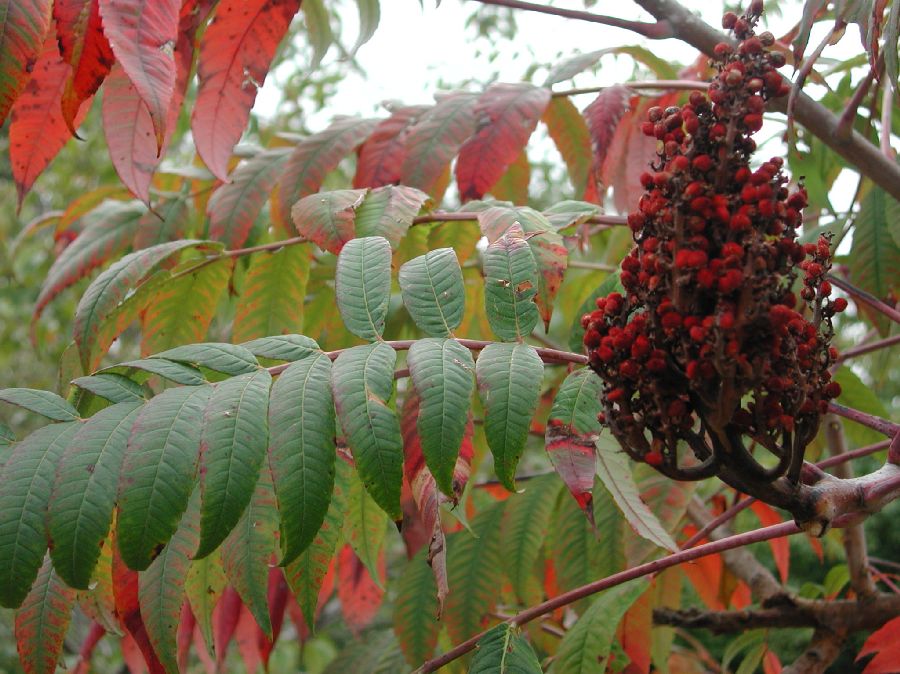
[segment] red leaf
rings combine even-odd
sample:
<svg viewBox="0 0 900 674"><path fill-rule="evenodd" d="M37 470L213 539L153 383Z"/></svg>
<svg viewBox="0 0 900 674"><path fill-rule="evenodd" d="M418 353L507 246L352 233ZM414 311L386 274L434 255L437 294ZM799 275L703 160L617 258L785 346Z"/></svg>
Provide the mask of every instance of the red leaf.
<svg viewBox="0 0 900 674"><path fill-rule="evenodd" d="M15 615L15 638L21 663L28 674L52 674L57 670L57 665L71 617L71 611L75 601L75 591L66 586L58 577L51 566L50 558L46 556L33 586Z"/></svg>
<svg viewBox="0 0 900 674"><path fill-rule="evenodd" d="M878 653L867 664L862 674L896 674L900 669L900 616L889 621L869 636L856 658L856 662L869 654Z"/></svg>
<svg viewBox="0 0 900 674"><path fill-rule="evenodd" d="M0 48L0 126L2 126L10 110L31 76L34 67L41 52L50 23L52 0L0 0Z"/></svg>
<svg viewBox="0 0 900 674"><path fill-rule="evenodd" d="M318 192L327 173L335 169L338 165L352 150L365 141L374 129L377 122L371 119L347 118L334 121L325 129L302 140L297 144L288 158L283 172L279 180L276 215L281 223L291 223L291 207L303 197Z"/></svg>
<svg viewBox="0 0 900 674"><path fill-rule="evenodd" d="M118 61L147 107L155 134L157 152L163 147L170 107L176 88L176 64L174 53L179 30L179 20L180 0L99 0L99 6L106 36Z"/></svg>
<svg viewBox="0 0 900 674"><path fill-rule="evenodd" d="M230 182L220 185L211 196L207 205L207 214L209 218L209 238L224 242L228 248L237 248L243 245L254 223L276 182L287 157L288 148L280 147L261 152L256 156L239 165L232 173Z"/></svg>
<svg viewBox="0 0 900 674"><path fill-rule="evenodd" d="M106 82L103 98L103 119L104 133L114 167L121 180L135 196L149 205L149 190L153 174L165 152L175 127L191 71L193 56L193 39L199 25L209 10L209 3L204 1L198 9L192 1L188 0L182 9L178 41L175 47L175 57L177 69L175 91L170 104L166 125L166 132L161 150L157 148L153 122L149 110L120 64L114 66Z"/></svg>
<svg viewBox="0 0 900 674"><path fill-rule="evenodd" d="M112 573L114 598L117 615L122 626L138 647L151 674L165 674L165 670L158 659L152 646L140 612L138 596L138 573L128 568L122 560L117 545L114 544ZM123 653L125 648L123 642Z"/></svg>
<svg viewBox="0 0 900 674"><path fill-rule="evenodd" d="M71 69L60 56L55 34L51 32L47 35L42 52L33 70L31 79L12 108L9 131L10 155L13 175L17 186L19 207L36 179L70 138L71 133L61 114L61 98ZM90 105L84 105L76 118L73 126L78 126Z"/></svg>
<svg viewBox="0 0 900 674"><path fill-rule="evenodd" d="M593 153L592 172L596 178L599 170L608 154L618 127L628 109L629 94L630 90L622 85L615 85L602 90L594 101L585 108L583 115L586 121L592 143Z"/></svg>
<svg viewBox="0 0 900 674"><path fill-rule="evenodd" d="M359 559L349 544L345 544L338 554L337 588L343 616L350 630L357 635L373 620L381 605L384 592L371 577L363 562ZM378 556L378 570L382 587L386 581L384 554L383 548Z"/></svg>
<svg viewBox="0 0 900 674"><path fill-rule="evenodd" d="M179 619L177 634L177 660L179 671L186 671L189 659L191 646L193 641L193 635L197 624L190 607L189 601L185 598Z"/></svg>
<svg viewBox="0 0 900 674"><path fill-rule="evenodd" d="M639 128L649 107L655 105L666 107L677 100L679 94L675 92L656 99L647 100L641 106L639 97L633 97L630 108L623 116L616 128L602 164L598 164L600 180L607 186L612 187L615 207L620 212L628 212L636 207L643 190L639 182L639 175L647 169L649 164L656 156L656 139L642 134Z"/></svg>
<svg viewBox="0 0 900 674"><path fill-rule="evenodd" d="M90 661L95 647L106 633L106 631L99 623L93 622L90 630L85 638L79 651L79 659L75 666L71 671L71 674L88 674L90 670Z"/></svg>
<svg viewBox="0 0 900 674"><path fill-rule="evenodd" d="M271 641L257 625L257 644L264 668L268 671L269 658L280 633L283 623L289 595L288 586L281 568L272 566L269 570L268 587L268 605L273 637Z"/></svg>
<svg viewBox="0 0 900 674"><path fill-rule="evenodd" d="M424 529L430 539L427 559L432 568L438 590L439 616L442 610L444 600L449 590L448 586L446 564L446 542L440 519L440 504L450 502L449 498L438 490L433 476L426 466L417 427L419 399L414 390L407 395L401 414L401 430L404 446L404 473ZM453 481L454 495L457 500L461 497L469 477L474 450L472 442L473 426L470 417L454 470Z"/></svg>
<svg viewBox="0 0 900 674"><path fill-rule="evenodd" d="M778 538L769 541L774 560L780 576L782 583L786 583L789 575L790 555L789 539L785 538ZM768 526L781 523L783 520L773 508L765 503L755 500L750 507L763 526Z"/></svg>
<svg viewBox="0 0 900 674"><path fill-rule="evenodd" d="M224 590L213 611L213 636L217 667L221 672L226 656L228 647L237 627L243 605L237 591L229 585Z"/></svg>
<svg viewBox="0 0 900 674"><path fill-rule="evenodd" d="M109 43L104 34L99 9L99 0L56 0L53 11L60 52L64 61L73 68L62 98L62 114L71 132L75 134L74 119L81 104L92 96L109 73L115 59Z"/></svg>
<svg viewBox="0 0 900 674"><path fill-rule="evenodd" d="M437 201L443 192L442 182L451 160L463 144L475 131L476 118L474 109L475 95L464 92L455 92L440 97L434 107L424 113L410 130L406 138L405 156L400 171L400 183L421 189Z"/></svg>
<svg viewBox="0 0 900 674"><path fill-rule="evenodd" d="M198 152L210 171L221 180L227 180L228 164L232 150L244 131L259 87L263 84L276 50L300 5L300 0L224 0L218 5L214 18L201 39L198 70L199 88L191 122L191 127Z"/></svg>
<svg viewBox="0 0 900 674"><path fill-rule="evenodd" d="M550 101L551 95L549 90L526 83L508 84L499 83L490 86L479 98L474 111L478 124L478 130L461 147L455 170L460 197L463 202L482 198L504 174L523 149Z"/></svg>
<svg viewBox="0 0 900 674"><path fill-rule="evenodd" d="M406 139L411 129L424 112L430 109L429 106L404 106L392 110L392 116L380 122L366 142L361 146L353 183L353 188L370 187L378 187L391 184L399 184L401 177L401 168L405 157Z"/></svg>
<svg viewBox="0 0 900 674"><path fill-rule="evenodd" d="M592 492L596 467L596 453L594 444L589 436L579 434L566 424L556 426L551 426L547 429L545 446L555 471L559 474L579 506L593 525Z"/></svg>
<svg viewBox="0 0 900 674"><path fill-rule="evenodd" d="M256 637L258 626L249 609L244 604L241 608L238 622L234 634L238 649L244 664L244 671L248 674L255 674L261 662L261 658ZM224 671L220 666L220 671Z"/></svg>
<svg viewBox="0 0 900 674"><path fill-rule="evenodd" d="M783 668L777 655L772 650L767 650L763 660L763 668L764 674L781 674Z"/></svg>

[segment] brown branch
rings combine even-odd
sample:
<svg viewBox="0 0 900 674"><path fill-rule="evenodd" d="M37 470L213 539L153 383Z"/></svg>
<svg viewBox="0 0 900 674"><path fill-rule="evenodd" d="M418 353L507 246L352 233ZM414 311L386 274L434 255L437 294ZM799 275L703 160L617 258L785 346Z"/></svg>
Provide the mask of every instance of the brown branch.
<svg viewBox="0 0 900 674"><path fill-rule="evenodd" d="M839 362L858 356L863 355L885 348L889 348L900 343L900 334L849 349L840 353L837 360Z"/></svg>
<svg viewBox="0 0 900 674"><path fill-rule="evenodd" d="M793 663L782 670L782 674L823 674L840 654L846 637L845 633L832 631L825 629L820 629L815 631L805 652Z"/></svg>
<svg viewBox="0 0 900 674"><path fill-rule="evenodd" d="M581 599L634 579L649 575L680 564L710 555L745 546L754 543L796 534L801 530L792 522L783 523L743 533L672 554L634 567L582 586L522 611L508 621L512 625L521 626L557 609L571 604ZM426 674L434 671L473 650L488 630L485 630L437 657L427 661L416 670L416 674Z"/></svg>
<svg viewBox="0 0 900 674"><path fill-rule="evenodd" d="M602 24L631 31L651 39L665 39L673 36L668 23L663 19L654 23L638 22L603 15L599 15L580 10L566 9L517 0L475 0L484 4L536 12L589 22Z"/></svg>
<svg viewBox="0 0 900 674"><path fill-rule="evenodd" d="M623 83L623 85L630 89L641 90L684 90L688 91L699 90L705 90L709 87L709 83L695 80L650 80L648 81L636 81ZM554 91L552 93L552 98L575 96L575 95L599 93L611 87L608 86L599 86L595 87L578 88Z"/></svg>
<svg viewBox="0 0 900 674"><path fill-rule="evenodd" d="M843 290L856 301L866 304L877 311L883 314L895 322L900 323L900 312L895 308L888 305L866 291L855 286L845 279L838 277L833 274L828 274L826 277L833 285Z"/></svg>
<svg viewBox="0 0 900 674"><path fill-rule="evenodd" d="M869 565L865 532L863 524L855 524L844 529L842 533L842 540L845 551L850 578L850 582L853 589L860 597L867 597L876 594L876 588L869 570ZM827 445L832 456L840 456L846 454L848 450L841 420L833 414L828 414L824 420L824 428ZM842 479L849 479L853 477L853 471L851 466L847 461L836 466L834 472L835 476Z"/></svg>
<svg viewBox="0 0 900 674"><path fill-rule="evenodd" d="M810 600L795 598L789 603L780 603L776 606L726 611L711 611L695 608L678 610L666 607L658 608L653 611L653 624L695 629L708 629L717 633L741 632L746 630L760 628L790 628L811 627L850 632L877 629L885 623L900 614L900 595L878 595L868 600Z"/></svg>
<svg viewBox="0 0 900 674"><path fill-rule="evenodd" d="M893 438L900 432L900 424L836 403L832 402L828 405L829 412L861 424L876 431Z"/></svg>
<svg viewBox="0 0 900 674"><path fill-rule="evenodd" d="M854 130L846 141L842 142L835 137L839 122L838 118L824 107L805 94L801 94L796 100L795 117L820 140L838 154L853 164L863 173L895 198L900 200L900 167L860 134ZM715 45L720 42L733 42L721 32L706 23L675 0L635 0L635 2L658 20L669 22L675 37L712 56ZM783 113L786 109L786 102L783 98L772 101L773 107Z"/></svg>
<svg viewBox="0 0 900 674"><path fill-rule="evenodd" d="M585 365L588 360L583 354L542 347L532 347L546 364L561 364L568 363ZM474 351L479 351L496 342L492 341L457 338L456 341L462 346ZM417 340L393 340L381 342L398 351L408 350ZM285 363L267 368L270 374L274 376L280 375L292 363ZM342 353L348 349L344 348L323 353L334 361ZM398 376L404 376L409 373L404 370L398 370Z"/></svg>

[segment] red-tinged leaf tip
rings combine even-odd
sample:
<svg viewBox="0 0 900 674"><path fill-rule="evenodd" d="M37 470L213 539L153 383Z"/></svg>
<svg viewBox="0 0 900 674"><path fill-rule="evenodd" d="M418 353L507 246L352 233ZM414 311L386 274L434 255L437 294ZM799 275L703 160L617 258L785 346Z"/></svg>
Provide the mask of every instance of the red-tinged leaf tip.
<svg viewBox="0 0 900 674"><path fill-rule="evenodd" d="M593 145L594 168L595 172L603 163L611 146L617 127L628 109L628 103L631 92L625 85L615 85L602 90L594 101L586 107L583 114L587 124Z"/></svg>
<svg viewBox="0 0 900 674"><path fill-rule="evenodd" d="M73 68L62 98L62 116L71 132L78 139L75 129L75 118L82 103L94 94L109 73L115 58L103 31L99 8L99 0L58 0L54 3L53 12L60 52L64 61Z"/></svg>
<svg viewBox="0 0 900 674"><path fill-rule="evenodd" d="M338 554L337 588L343 616L351 631L357 635L373 620L381 605L384 592L370 575L365 565L357 556L349 544L345 544ZM387 582L383 548L379 554L377 565L382 587Z"/></svg>
<svg viewBox="0 0 900 674"><path fill-rule="evenodd" d="M521 153L550 101L551 95L549 90L524 83L512 84L494 84L480 96L475 106L475 116L479 124L475 134L462 145L456 167L456 177L462 201L481 198L492 188Z"/></svg>
<svg viewBox="0 0 900 674"><path fill-rule="evenodd" d="M50 24L52 0L6 0L0 4L4 17L3 22L4 28L0 34L0 104L0 126L2 126L14 103L31 77L35 66L45 44L44 39Z"/></svg>
<svg viewBox="0 0 900 674"><path fill-rule="evenodd" d="M353 180L353 188L368 187L372 188L399 183L401 179L401 169L406 153L406 139L412 127L423 113L428 110L430 106L408 106L394 109L391 116L378 124L372 134L360 148L356 171Z"/></svg>
<svg viewBox="0 0 900 674"><path fill-rule="evenodd" d="M161 151L164 144L168 114L175 91L177 69L174 54L175 46L178 39L180 0L99 0L99 9L105 33L115 56L147 107L154 129L157 152Z"/></svg>
<svg viewBox="0 0 900 674"><path fill-rule="evenodd" d="M227 180L229 159L233 148L245 129L258 89L263 84L276 50L300 5L300 0L224 0L218 4L213 20L201 40L198 71L199 77L199 89L191 121L191 127L198 152L210 171L221 180Z"/></svg>
<svg viewBox="0 0 900 674"><path fill-rule="evenodd" d="M552 425L552 419L546 430L546 448L552 465L592 524L593 520L592 493L596 468L596 453L592 438L586 435L576 433L566 424Z"/></svg>
<svg viewBox="0 0 900 674"><path fill-rule="evenodd" d="M786 583L789 575L790 555L790 543L788 539L784 538L777 538L769 541L770 546L776 566L779 572L782 582ZM781 523L783 520L773 508L767 504L757 500L752 503L750 507L763 526L768 526Z"/></svg>
<svg viewBox="0 0 900 674"><path fill-rule="evenodd" d="M71 610L75 601L75 591L66 586L58 577L52 568L49 557L46 557L33 586L15 616L15 637L20 660L26 672L30 674L42 674L55 672L71 617Z"/></svg>
<svg viewBox="0 0 900 674"><path fill-rule="evenodd" d="M19 208L34 182L72 135L62 116L61 100L71 68L60 57L55 34L49 33L39 58L33 68L31 80L12 107L9 131L10 156L13 175L17 187ZM83 105L75 119L74 126L78 127L90 105Z"/></svg>
<svg viewBox="0 0 900 674"><path fill-rule="evenodd" d="M893 674L900 670L900 633L900 616L887 622L880 628L871 634L865 642L856 659L857 661L873 653L877 654L867 664L862 674Z"/></svg>

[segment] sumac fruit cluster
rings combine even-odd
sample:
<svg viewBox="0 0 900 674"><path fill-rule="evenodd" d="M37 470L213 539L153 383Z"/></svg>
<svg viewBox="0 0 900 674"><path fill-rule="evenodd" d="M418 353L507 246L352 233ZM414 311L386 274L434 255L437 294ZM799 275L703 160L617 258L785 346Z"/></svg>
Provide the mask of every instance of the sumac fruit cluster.
<svg viewBox="0 0 900 674"><path fill-rule="evenodd" d="M787 95L790 87L777 71L785 57L768 49L775 41L770 33L753 33L763 5L756 0L742 17L728 12L722 22L735 36L738 44L717 44L713 63L718 73L705 94L695 90L682 107L650 108L641 132L657 139L658 158L640 178L644 191L637 210L627 217L636 245L621 264L620 279L623 290L598 299L595 310L582 318L590 366L605 380L602 418L627 453L678 479L697 479L717 473L723 465L756 478L798 477L804 448L815 434L829 401L841 391L828 372L838 356L830 344L833 333L831 317L846 307L846 300L834 298L826 275L830 266L830 241L826 236L804 246L797 238L808 196L802 186L790 191L780 156L751 166L756 144L752 137L761 127L768 100ZM748 436L776 456L764 468L743 446Z"/></svg>

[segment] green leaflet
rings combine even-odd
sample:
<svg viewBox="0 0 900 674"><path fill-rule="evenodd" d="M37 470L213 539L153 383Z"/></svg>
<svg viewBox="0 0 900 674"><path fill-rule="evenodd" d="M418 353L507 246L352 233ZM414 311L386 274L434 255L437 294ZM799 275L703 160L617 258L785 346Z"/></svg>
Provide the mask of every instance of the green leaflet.
<svg viewBox="0 0 900 674"><path fill-rule="evenodd" d="M109 367L104 370L133 368L161 376L175 383L190 386L197 386L207 382L200 371L195 367L157 357L125 362Z"/></svg>
<svg viewBox="0 0 900 674"><path fill-rule="evenodd" d="M404 304L416 325L431 337L447 337L461 324L465 309L465 290L460 266L455 251L451 248L441 248L415 258L404 264L399 271L399 280Z"/></svg>
<svg viewBox="0 0 900 674"><path fill-rule="evenodd" d="M54 474L60 457L80 425L70 422L44 426L14 445L0 474L0 565L0 606L14 608L19 606L25 598L37 575L47 549L45 529L45 514L50 497Z"/></svg>
<svg viewBox="0 0 900 674"><path fill-rule="evenodd" d="M677 545L657 517L642 500L627 457L608 433L602 433L595 442L597 450L598 464L598 474L606 488L611 494L628 522L637 534L658 546L673 552L679 550Z"/></svg>
<svg viewBox="0 0 900 674"><path fill-rule="evenodd" d="M123 458L134 421L142 407L141 402L126 402L113 405L98 412L79 427L62 456L57 469L54 488L49 503L47 521L53 564L62 579L72 588L87 589L101 552L100 548L109 531Z"/></svg>
<svg viewBox="0 0 900 674"><path fill-rule="evenodd" d="M191 563L185 583L185 592L191 608L204 639L208 652L212 654L214 646L212 613L227 583L218 551L202 559L194 559Z"/></svg>
<svg viewBox="0 0 900 674"><path fill-rule="evenodd" d="M382 550L386 533L387 518L384 511L378 507L363 485L357 474L351 471L343 530L345 539L351 546L358 558L366 567L374 583L381 588L381 575L378 564L379 554Z"/></svg>
<svg viewBox="0 0 900 674"><path fill-rule="evenodd" d="M399 245L422 206L429 198L427 194L415 188L402 185L385 185L371 190L356 210L355 226L357 237L367 237L380 236L388 240L394 249Z"/></svg>
<svg viewBox="0 0 900 674"><path fill-rule="evenodd" d="M551 674L592 674L606 671L607 661L618 624L628 609L648 587L647 579L637 579L603 592L568 632L560 644L554 664L550 670Z"/></svg>
<svg viewBox="0 0 900 674"><path fill-rule="evenodd" d="M453 475L466 427L474 384L473 379L475 363L468 349L451 339L423 339L414 343L408 352L407 362L414 387L420 398L420 403L417 424L425 461L441 491L454 499Z"/></svg>
<svg viewBox="0 0 900 674"><path fill-rule="evenodd" d="M341 353L333 365L332 387L338 419L346 437L361 479L374 500L395 522L401 519L400 499L403 455L399 423L396 413L386 404L393 392L393 371L396 360L396 352L384 342L369 345L353 347Z"/></svg>
<svg viewBox="0 0 900 674"><path fill-rule="evenodd" d="M123 560L130 569L145 570L174 534L194 487L200 446L201 427L200 420L212 390L210 386L168 389L145 404L134 423L125 454L119 486L117 529L118 546Z"/></svg>
<svg viewBox="0 0 900 674"><path fill-rule="evenodd" d="M55 421L72 421L79 418L78 412L70 403L53 392L27 388L8 388L0 390L0 400L23 408L41 415Z"/></svg>
<svg viewBox="0 0 900 674"><path fill-rule="evenodd" d="M280 335L260 338L241 344L256 356L275 360L292 361L300 360L309 356L321 353L321 349L314 339L301 335L291 334Z"/></svg>
<svg viewBox="0 0 900 674"><path fill-rule="evenodd" d="M355 55L359 48L371 39L377 29L380 19L380 4L379 0L356 0L359 17L360 32L356 42L350 52L351 57Z"/></svg>
<svg viewBox="0 0 900 674"><path fill-rule="evenodd" d="M529 480L525 485L523 493L513 495L508 499L500 534L500 542L504 560L503 567L516 593L526 606L539 602L542 596L542 588L535 572L535 564L549 529L550 520L562 484L555 474Z"/></svg>
<svg viewBox="0 0 900 674"><path fill-rule="evenodd" d="M136 251L120 259L99 275L90 285L82 296L75 311L73 332L75 341L78 345L83 370L89 371L98 335L105 320L126 297L127 293L156 266L175 253L184 249L203 245L204 242L193 240L170 241Z"/></svg>
<svg viewBox="0 0 900 674"><path fill-rule="evenodd" d="M525 446L532 418L537 408L540 395L543 364L535 349L525 344L491 344L482 351L476 363L476 374L480 399L485 410L484 429L488 444L494 457L495 472L503 485L511 491L515 490L515 470Z"/></svg>
<svg viewBox="0 0 900 674"><path fill-rule="evenodd" d="M197 366L202 366L212 370L233 376L255 372L259 368L259 364L253 354L243 347L238 345L226 343L201 343L180 346L155 354L150 358L162 358L173 361L188 363Z"/></svg>
<svg viewBox="0 0 900 674"><path fill-rule="evenodd" d="M391 290L391 262L392 256L390 243L382 237L365 237L351 240L344 245L338 258L335 276L335 291L338 309L345 324L352 333L364 339L375 340L380 338L384 330Z"/></svg>
<svg viewBox="0 0 900 674"><path fill-rule="evenodd" d="M553 227L558 231L568 230L573 231L576 226L584 223L592 217L600 214L602 210L600 206L589 202L569 200L565 200L556 203L541 213ZM558 100L568 100L566 99L553 99Z"/></svg>
<svg viewBox="0 0 900 674"><path fill-rule="evenodd" d="M346 511L350 474L353 469L342 458L336 464L334 492L323 522L312 542L302 554L284 569L285 578L299 605L309 628L314 629L321 587L335 553L336 546L339 540Z"/></svg>
<svg viewBox="0 0 900 674"><path fill-rule="evenodd" d="M897 270L900 266L900 243L892 236L891 229L900 229L900 203L884 192L880 187L872 186L860 205L860 210L855 220L853 243L850 255L853 261L854 281L858 286L880 299L886 298L900 287ZM869 313L882 335L887 335L889 324L885 318L876 313Z"/></svg>
<svg viewBox="0 0 900 674"><path fill-rule="evenodd" d="M423 548L406 565L398 580L393 616L393 627L406 661L412 666L418 666L433 655L438 638L439 630L437 589L431 568L426 559L427 549Z"/></svg>
<svg viewBox="0 0 900 674"><path fill-rule="evenodd" d="M478 642L473 660L468 670L469 674L539 674L543 671L531 646L520 634L519 628L508 623L504 622L489 630Z"/></svg>
<svg viewBox="0 0 900 674"><path fill-rule="evenodd" d="M322 0L308 0L301 7L305 19L304 23L309 42L313 49L313 55L310 69L316 69L334 40L327 8Z"/></svg>
<svg viewBox="0 0 900 674"><path fill-rule="evenodd" d="M485 304L487 317L493 331L503 340L520 340L531 333L539 319L538 308L534 301L538 287L538 271L536 261L520 227L514 224L506 233L488 246L484 256Z"/></svg>
<svg viewBox="0 0 900 674"><path fill-rule="evenodd" d="M202 450L200 458L201 496L200 544L195 558L202 558L218 547L238 521L251 499L265 457L268 440L267 417L271 376L267 370L261 368L253 373L234 377L215 384L203 415Z"/></svg>
<svg viewBox="0 0 900 674"><path fill-rule="evenodd" d="M178 674L177 651L177 634L185 591L185 583L189 572L190 562L198 543L199 500L196 490L170 542L145 570L138 577L138 596L141 617L154 651L168 674Z"/></svg>
<svg viewBox="0 0 900 674"><path fill-rule="evenodd" d="M221 546L221 558L225 574L230 584L234 587L264 633L271 639L272 629L268 601L268 586L269 568L275 548L275 538L278 527L278 513L271 479L268 471L262 470L253 496L237 525L230 533Z"/></svg>
<svg viewBox="0 0 900 674"><path fill-rule="evenodd" d="M51 564L49 557L45 557L34 584L15 616L15 636L20 659L26 672L56 672L70 620L75 599L75 592L66 586L58 577Z"/></svg>
<svg viewBox="0 0 900 674"><path fill-rule="evenodd" d="M304 303L313 249L309 243L284 247L274 252L259 253L253 256L240 294L237 299L232 339L236 342L299 331L303 326Z"/></svg>
<svg viewBox="0 0 900 674"><path fill-rule="evenodd" d="M584 334L584 329L581 325L581 318L584 314L589 313L596 308L596 300L600 297L604 297L615 291L620 292L625 292L619 280L619 271L612 273L605 277L598 287L586 298L576 313L570 329L569 348L575 352L584 352L583 340Z"/></svg>
<svg viewBox="0 0 900 674"><path fill-rule="evenodd" d="M338 254L344 245L355 237L355 210L362 202L367 192L366 189L355 190L343 189L307 195L297 201L290 207L290 214L298 233L318 245L321 249ZM317 137L313 136L303 142L308 143Z"/></svg>
<svg viewBox="0 0 900 674"><path fill-rule="evenodd" d="M134 401L145 402L144 390L140 385L122 375L114 373L104 373L95 375L80 377L72 381L72 384L114 403Z"/></svg>
<svg viewBox="0 0 900 674"><path fill-rule="evenodd" d="M319 352L293 363L282 372L272 388L269 412L270 438L268 454L280 516L281 565L289 564L313 541L324 519L333 491L335 467L334 408L331 392L331 360Z"/></svg>
<svg viewBox="0 0 900 674"><path fill-rule="evenodd" d="M503 516L505 501L491 505L477 514L471 522L472 532L462 531L448 535L447 569L449 590L445 603L443 617L453 643L458 643L482 630L482 621L493 609L499 596L503 582L503 554L498 533Z"/></svg>

